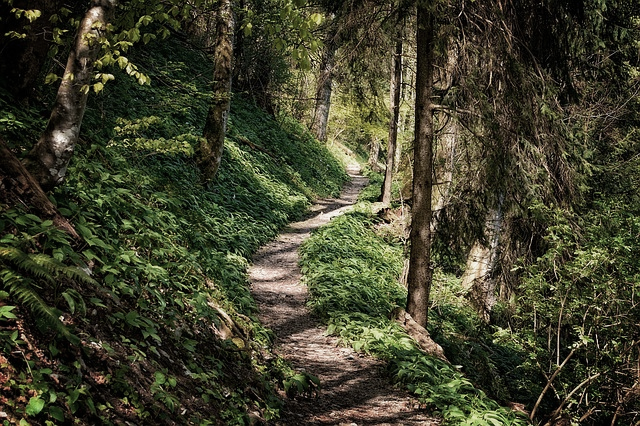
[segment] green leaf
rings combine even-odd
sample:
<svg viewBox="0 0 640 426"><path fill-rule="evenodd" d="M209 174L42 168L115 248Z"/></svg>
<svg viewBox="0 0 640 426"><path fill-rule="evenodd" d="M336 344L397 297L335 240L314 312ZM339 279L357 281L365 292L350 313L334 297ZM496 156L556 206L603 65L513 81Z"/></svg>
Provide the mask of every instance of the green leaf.
<svg viewBox="0 0 640 426"><path fill-rule="evenodd" d="M76 309L76 305L74 300L70 294L66 292L64 292L61 294L63 298L64 298L68 305L70 310L71 314L74 314Z"/></svg>
<svg viewBox="0 0 640 426"><path fill-rule="evenodd" d="M252 29L252 24L249 22L245 24L243 28L244 35L248 37L249 36L251 35Z"/></svg>
<svg viewBox="0 0 640 426"><path fill-rule="evenodd" d="M45 402L37 396L30 398L29 402L25 408L25 413L29 416L35 416L39 414L42 410L44 408Z"/></svg>
<svg viewBox="0 0 640 426"><path fill-rule="evenodd" d="M81 236L85 238L92 238L93 235L90 229L82 224L76 223L75 225L76 229Z"/></svg>
<svg viewBox="0 0 640 426"><path fill-rule="evenodd" d="M157 384L161 385L164 384L166 381L166 377L162 372L158 371L157 371L154 373L156 385Z"/></svg>
<svg viewBox="0 0 640 426"><path fill-rule="evenodd" d="M310 15L309 19L316 25L320 25L322 23L323 19L323 15L319 13L315 13L311 15Z"/></svg>
<svg viewBox="0 0 640 426"><path fill-rule="evenodd" d="M0 309L0 318L4 317L5 318L9 319L13 319L17 318L16 315L11 312L16 307L14 306L1 306Z"/></svg>
<svg viewBox="0 0 640 426"><path fill-rule="evenodd" d="M67 397L67 402L70 404L74 404L78 399L80 395L80 390L76 389L72 391L71 391Z"/></svg>
<svg viewBox="0 0 640 426"><path fill-rule="evenodd" d="M54 406L50 406L48 410L50 416L56 420L60 422L64 422L65 418L64 416L64 412L60 407Z"/></svg>

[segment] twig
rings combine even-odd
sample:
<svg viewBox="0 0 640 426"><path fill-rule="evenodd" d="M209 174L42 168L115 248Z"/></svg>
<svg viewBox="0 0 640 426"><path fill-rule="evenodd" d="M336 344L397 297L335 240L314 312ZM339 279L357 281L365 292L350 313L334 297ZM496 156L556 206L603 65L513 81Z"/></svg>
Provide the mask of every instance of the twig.
<svg viewBox="0 0 640 426"><path fill-rule="evenodd" d="M550 420L545 426L550 426L551 419L556 418L564 406L573 395L576 392L582 387L602 374L600 373L596 373L583 381L574 388L564 399L559 406L555 409L550 418Z"/></svg>
<svg viewBox="0 0 640 426"><path fill-rule="evenodd" d="M276 163L280 164L280 159L274 154L268 150L262 147L255 144L248 139L242 136L237 136L234 138L238 141L243 143L247 145L251 148L255 150L257 150L266 154L276 161Z"/></svg>
<svg viewBox="0 0 640 426"><path fill-rule="evenodd" d="M552 383L555 378L574 354L577 348L573 348L569 354L548 380L548 381L544 389L543 389L534 406L529 417L532 421L538 408L545 394L548 390Z"/></svg>

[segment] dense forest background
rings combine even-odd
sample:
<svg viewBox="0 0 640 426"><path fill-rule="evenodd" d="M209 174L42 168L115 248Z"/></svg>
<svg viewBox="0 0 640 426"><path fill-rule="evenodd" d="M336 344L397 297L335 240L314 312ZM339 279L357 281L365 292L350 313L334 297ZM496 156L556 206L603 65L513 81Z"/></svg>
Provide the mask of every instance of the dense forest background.
<svg viewBox="0 0 640 426"><path fill-rule="evenodd" d="M0 418L6 424L252 424L277 421L286 398L305 397L314 386L313 372L297 372L273 352L274 333L260 325L245 273L252 254L291 221L303 216L314 197L336 196L348 178L343 168L350 157L362 162L370 181L355 212L333 221L307 241L300 256L312 308L346 344L386 360L389 377L418 396L426 409L450 424L636 424L640 419L640 313L635 292L640 282L640 102L640 5L634 0L511 1L239 0L89 1L71 5L58 0L0 1ZM405 308L444 350L445 360L421 350L394 318Z"/></svg>

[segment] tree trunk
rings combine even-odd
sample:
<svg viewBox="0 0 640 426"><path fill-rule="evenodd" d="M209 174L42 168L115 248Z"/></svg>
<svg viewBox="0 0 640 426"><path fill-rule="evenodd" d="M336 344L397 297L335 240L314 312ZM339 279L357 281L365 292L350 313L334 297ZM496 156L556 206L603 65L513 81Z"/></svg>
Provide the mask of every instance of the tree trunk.
<svg viewBox="0 0 640 426"><path fill-rule="evenodd" d="M5 141L0 137L0 178L0 208L10 208L16 205L27 206L32 213L45 220L49 219L53 221L54 225L68 234L77 239L78 235L72 226L59 212L40 187L38 183L14 154L6 145Z"/></svg>
<svg viewBox="0 0 640 426"><path fill-rule="evenodd" d="M223 153L227 122L230 106L233 59L234 54L233 45L234 26L235 22L230 0L219 0L216 21L216 42L214 48L213 96L208 113L203 133L204 139L200 144L198 161L205 180L213 179L219 168Z"/></svg>
<svg viewBox="0 0 640 426"><path fill-rule="evenodd" d="M431 233L430 226L432 214L432 158L434 130L433 125L433 109L431 98L433 79L433 58L434 40L433 17L426 7L418 5L417 22L417 48L415 127L412 216L410 239L411 246L410 251L408 279L408 292L407 311L421 327L426 327L428 316L428 307L432 275L430 260Z"/></svg>
<svg viewBox="0 0 640 426"><path fill-rule="evenodd" d="M116 4L116 0L93 0L79 27L73 47L69 55L65 71L57 95L47 127L25 160L25 166L45 191L50 189L62 182L79 136L82 121L86 106L89 86L93 73L93 66L100 49L99 39L103 37L107 25L113 14Z"/></svg>
<svg viewBox="0 0 640 426"><path fill-rule="evenodd" d="M468 292L468 296L472 304L485 322L489 322L492 309L496 303L497 299L496 294L496 281L494 273L498 258L499 252L499 239L502 228L503 221L503 217L501 205L496 209L492 209L489 213L486 221L484 234L489 245L484 244L477 240L472 247L467 259L466 267L462 279L462 286Z"/></svg>
<svg viewBox="0 0 640 426"><path fill-rule="evenodd" d="M368 166L375 172L379 172L381 169L378 164L379 153L380 151L380 143L377 138L373 137L370 142L370 149L368 162Z"/></svg>
<svg viewBox="0 0 640 426"><path fill-rule="evenodd" d="M335 55L337 48L335 41L335 33L331 31L325 44L325 48L320 67L319 77L317 82L316 97L316 103L311 131L319 141L326 142L327 138L327 126L331 103L333 76L333 71L335 63Z"/></svg>
<svg viewBox="0 0 640 426"><path fill-rule="evenodd" d="M397 146L398 125L400 108L400 100L402 81L402 63L403 41L403 34L402 27L399 26L392 63L393 74L391 79L390 88L390 107L392 116L389 125L389 134L385 176L383 181L380 199L385 205L389 205L391 201L391 195L392 181L395 165Z"/></svg>

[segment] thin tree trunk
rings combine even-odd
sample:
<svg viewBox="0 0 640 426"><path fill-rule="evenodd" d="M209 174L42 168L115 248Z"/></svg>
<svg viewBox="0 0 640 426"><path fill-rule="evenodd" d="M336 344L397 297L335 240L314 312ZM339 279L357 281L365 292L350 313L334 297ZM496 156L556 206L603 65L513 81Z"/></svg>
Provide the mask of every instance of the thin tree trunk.
<svg viewBox="0 0 640 426"><path fill-rule="evenodd" d="M234 51L233 52L234 17L230 0L220 0L216 20L216 41L214 49L213 98L208 113L203 133L204 139L200 144L199 153L199 164L205 179L212 180L219 168L223 153L227 122L230 106L232 71Z"/></svg>
<svg viewBox="0 0 640 426"><path fill-rule="evenodd" d="M390 86L390 107L392 115L389 125L389 134L385 176L382 186L380 200L387 206L391 201L391 192L393 175L394 173L397 145L398 126L400 107L400 100L402 81L402 63L403 41L403 33L401 25L398 31L392 63L393 73Z"/></svg>
<svg viewBox="0 0 640 426"><path fill-rule="evenodd" d="M325 49L320 66L320 70L316 92L316 103L311 131L319 141L326 142L327 138L327 128L331 102L333 77L333 71L335 64L335 55L337 48L335 41L335 33L331 31L325 44Z"/></svg>
<svg viewBox="0 0 640 426"><path fill-rule="evenodd" d="M87 101L89 85L92 77L94 64L100 49L99 39L102 38L116 6L116 0L93 0L90 7L80 24L73 47L69 55L67 63L47 127L25 160L25 166L39 183L43 190L49 190L63 181L78 139Z"/></svg>
<svg viewBox="0 0 640 426"><path fill-rule="evenodd" d="M418 5L417 20L417 47L415 129L412 208L412 217L410 239L411 246L409 262L407 311L421 327L426 327L428 316L428 307L432 275L432 271L430 263L430 254L431 234L430 225L432 214L432 158L434 129L433 124L433 109L431 98L433 79L433 58L434 40L433 17L426 7Z"/></svg>
<svg viewBox="0 0 640 426"><path fill-rule="evenodd" d="M378 161L380 149L380 141L376 138L372 138L370 142L370 150L369 154L368 165L373 171L378 172L382 169L378 166Z"/></svg>
<svg viewBox="0 0 640 426"><path fill-rule="evenodd" d="M75 238L79 237L72 225L62 216L40 187L38 183L19 160L7 146L4 140L0 137L0 178L0 204L4 207L12 207L16 205L21 205L26 207L40 218L52 220L55 226Z"/></svg>

